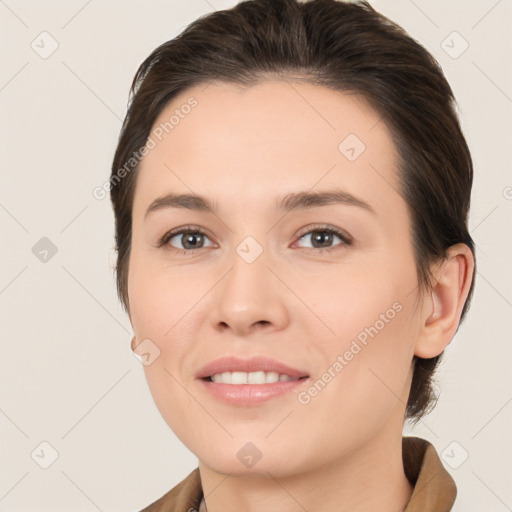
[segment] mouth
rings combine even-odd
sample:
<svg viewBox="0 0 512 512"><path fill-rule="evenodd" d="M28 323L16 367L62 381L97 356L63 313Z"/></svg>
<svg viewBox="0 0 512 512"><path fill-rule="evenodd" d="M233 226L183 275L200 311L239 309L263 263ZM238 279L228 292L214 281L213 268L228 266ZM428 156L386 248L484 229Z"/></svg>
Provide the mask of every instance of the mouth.
<svg viewBox="0 0 512 512"><path fill-rule="evenodd" d="M243 359L232 356L228 356L213 361L204 366L197 374L196 378L215 383L233 385L253 384L257 385L291 381L297 381L309 377L309 373L292 367L280 361L261 356L254 357L249 359Z"/></svg>
<svg viewBox="0 0 512 512"><path fill-rule="evenodd" d="M261 371L249 372L235 371L231 372L229 371L217 373L207 377L203 377L202 379L208 382L212 382L220 384L237 385L251 384L256 385L272 384L278 382L299 381L307 378L310 376L293 377L285 373L282 373L270 371L268 372L260 370Z"/></svg>
<svg viewBox="0 0 512 512"><path fill-rule="evenodd" d="M236 369L233 369L233 359L218 361L209 366L212 370L206 371L197 377L208 396L231 406L245 408L261 406L268 402L279 399L288 400L300 389L305 386L310 379L309 374L296 370L274 361L267 360L267 364L261 367L262 359L256 359L249 361L239 361L235 365ZM268 370L269 366L272 366L272 370ZM240 367L244 368L243 372Z"/></svg>

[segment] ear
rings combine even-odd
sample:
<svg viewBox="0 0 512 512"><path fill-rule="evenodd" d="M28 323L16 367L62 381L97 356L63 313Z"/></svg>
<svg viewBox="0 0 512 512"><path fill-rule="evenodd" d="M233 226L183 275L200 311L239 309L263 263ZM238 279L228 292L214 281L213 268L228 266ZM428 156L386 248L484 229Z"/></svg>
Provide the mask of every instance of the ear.
<svg viewBox="0 0 512 512"><path fill-rule="evenodd" d="M136 345L136 336L133 336L131 340L131 350L134 351L135 351Z"/></svg>
<svg viewBox="0 0 512 512"><path fill-rule="evenodd" d="M422 306L420 332L415 347L415 355L421 358L432 358L441 354L452 340L458 328L462 310L470 289L475 265L473 254L466 244L461 243L453 246L448 249L446 258L439 264L433 273L435 278L430 300L426 298Z"/></svg>

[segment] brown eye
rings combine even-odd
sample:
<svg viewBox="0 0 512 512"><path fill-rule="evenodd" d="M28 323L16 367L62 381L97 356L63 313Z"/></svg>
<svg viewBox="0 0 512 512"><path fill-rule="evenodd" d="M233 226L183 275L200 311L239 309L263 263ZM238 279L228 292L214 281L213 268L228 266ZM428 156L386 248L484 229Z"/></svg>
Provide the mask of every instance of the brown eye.
<svg viewBox="0 0 512 512"><path fill-rule="evenodd" d="M351 239L339 230L330 227L328 228L318 227L307 232L300 237L300 240L310 239L311 246L306 248L317 249L321 252L327 250L335 249L338 246L345 246L351 244ZM336 243L336 239L340 240L342 243Z"/></svg>
<svg viewBox="0 0 512 512"><path fill-rule="evenodd" d="M188 252L206 247L205 241L209 239L205 233L196 229L183 229L167 233L160 242L159 246L167 246L183 252Z"/></svg>
<svg viewBox="0 0 512 512"><path fill-rule="evenodd" d="M195 249L199 248L203 246L204 242L205 235L201 233L188 232L179 235L177 235L181 237L181 243L185 249Z"/></svg>

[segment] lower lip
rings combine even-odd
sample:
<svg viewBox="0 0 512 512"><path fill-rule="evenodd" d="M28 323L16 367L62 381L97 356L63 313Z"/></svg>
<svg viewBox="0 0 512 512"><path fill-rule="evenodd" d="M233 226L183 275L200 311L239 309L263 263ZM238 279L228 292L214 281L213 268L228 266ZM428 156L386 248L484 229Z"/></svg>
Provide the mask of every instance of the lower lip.
<svg viewBox="0 0 512 512"><path fill-rule="evenodd" d="M207 390L215 397L223 401L233 405L244 406L251 406L266 402L276 397L284 395L294 390L305 383L310 378L301 378L303 379L288 381L280 381L275 383L259 384L239 384L241 385L218 383L200 378L200 380Z"/></svg>

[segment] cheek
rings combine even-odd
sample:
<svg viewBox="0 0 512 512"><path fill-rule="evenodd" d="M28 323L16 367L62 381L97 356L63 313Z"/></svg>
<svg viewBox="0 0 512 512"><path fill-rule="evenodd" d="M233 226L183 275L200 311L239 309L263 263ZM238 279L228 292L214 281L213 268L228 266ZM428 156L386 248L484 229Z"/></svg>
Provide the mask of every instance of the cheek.
<svg viewBox="0 0 512 512"><path fill-rule="evenodd" d="M197 441L197 421L203 411L200 402L193 398L193 393L183 381L178 369L172 368L169 362L163 356L157 359L152 365L144 367L145 375L149 389L156 406L164 420L177 437L188 447L193 447ZM204 421L208 426L209 422L207 416Z"/></svg>
<svg viewBox="0 0 512 512"><path fill-rule="evenodd" d="M175 335L183 327L181 321L193 305L198 299L198 287L194 285L195 276L175 269L169 270L157 265L148 258L144 258L134 255L128 278L128 290L131 309L132 322L135 333L138 337L154 337L158 339Z"/></svg>
<svg viewBox="0 0 512 512"><path fill-rule="evenodd" d="M310 432L321 425L324 438L331 440L339 438L339 432L343 432L354 442L376 436L392 415L402 422L402 412L398 413L398 409L403 409L407 401L412 353L408 337L409 331L408 311L405 307L384 325L369 319L374 315L367 316L368 320L362 328L353 325L351 330L359 332L360 336L346 336L340 335L324 346L324 351L329 354L328 361L315 377L305 395L300 397L304 407L303 426ZM344 440L334 441L343 444Z"/></svg>
<svg viewBox="0 0 512 512"><path fill-rule="evenodd" d="M181 410L191 397L183 392L179 383L183 377L180 373L182 364L187 361L192 345L191 340L197 339L196 333L192 332L194 313L193 307L204 292L199 284L195 285L186 274L175 269L171 272L151 263L148 259L144 261L135 254L129 276L129 294L133 329L138 343L148 338L158 349L158 357L149 365L144 367L146 378L155 401L160 411L167 410L171 413L179 406Z"/></svg>
<svg viewBox="0 0 512 512"><path fill-rule="evenodd" d="M360 334L364 338L364 329L377 323L378 331L392 321L401 307L403 300L405 286L400 285L396 270L388 267L382 262L362 262L355 264L338 265L325 268L322 273L315 276L297 273L287 279L293 283L294 292L317 318L308 322L315 325L317 334L325 335L326 340L336 337L345 340L354 338Z"/></svg>
<svg viewBox="0 0 512 512"><path fill-rule="evenodd" d="M340 405L331 412L338 417L340 422L353 421L354 415L365 418L374 425L379 423L378 419L390 413L395 405L403 406L407 399L409 376L417 328L414 312L415 293L410 293L415 283L414 265L392 265L356 270L352 266L350 274L334 273L315 281L325 286L302 290L323 324L316 320L317 342L312 349L311 360L323 360L323 367L318 368L317 379L329 382L325 385L321 382L311 390L311 395L324 397L317 399L311 396L312 409L318 408L311 416L320 416L326 403ZM314 335L314 330L310 330L309 336ZM320 331L327 334L318 337ZM330 333L324 325L329 327Z"/></svg>
<svg viewBox="0 0 512 512"><path fill-rule="evenodd" d="M197 300L197 290L182 285L182 279L173 279L160 270L156 270L146 263L145 265L135 265L129 279L129 289L133 329L138 342L148 338L156 345L160 354L151 364L143 367L148 385L155 404L166 422L179 438L186 440L191 431L191 427L183 411L195 410L197 405L184 385L181 369L183 363L187 359L194 336L187 327L189 320L187 313Z"/></svg>

